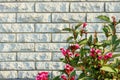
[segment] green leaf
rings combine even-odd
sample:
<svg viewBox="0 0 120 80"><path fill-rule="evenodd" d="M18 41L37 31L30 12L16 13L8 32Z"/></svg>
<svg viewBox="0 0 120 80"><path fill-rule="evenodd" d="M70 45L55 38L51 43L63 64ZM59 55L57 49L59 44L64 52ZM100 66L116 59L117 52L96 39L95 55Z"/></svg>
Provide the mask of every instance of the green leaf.
<svg viewBox="0 0 120 80"><path fill-rule="evenodd" d="M119 57L120 57L120 54L113 54L112 58Z"/></svg>
<svg viewBox="0 0 120 80"><path fill-rule="evenodd" d="M92 35L91 35L88 40L88 45L90 46L92 43Z"/></svg>
<svg viewBox="0 0 120 80"><path fill-rule="evenodd" d="M82 24L83 23L79 23L75 26L75 30L79 28Z"/></svg>
<svg viewBox="0 0 120 80"><path fill-rule="evenodd" d="M89 77L84 77L80 79L78 80L95 80L93 78Z"/></svg>
<svg viewBox="0 0 120 80"><path fill-rule="evenodd" d="M73 36L71 36L67 38L67 42L68 42L73 39Z"/></svg>
<svg viewBox="0 0 120 80"><path fill-rule="evenodd" d="M108 31L106 27L104 27L103 30L104 34L105 32L106 37L108 37Z"/></svg>
<svg viewBox="0 0 120 80"><path fill-rule="evenodd" d="M73 30L70 28L65 28L62 30L66 31L70 31L69 32Z"/></svg>
<svg viewBox="0 0 120 80"><path fill-rule="evenodd" d="M110 43L115 44L115 42L117 38L117 37L118 36L114 35L112 37L112 42Z"/></svg>
<svg viewBox="0 0 120 80"><path fill-rule="evenodd" d="M87 43L87 39L82 39L84 40L81 40L78 42L80 45L85 44Z"/></svg>
<svg viewBox="0 0 120 80"><path fill-rule="evenodd" d="M116 71L112 68L109 66L103 66L101 69L101 70L109 72L116 73Z"/></svg>
<svg viewBox="0 0 120 80"><path fill-rule="evenodd" d="M60 77L61 76L56 76L56 77L51 80L61 80Z"/></svg>
<svg viewBox="0 0 120 80"><path fill-rule="evenodd" d="M76 75L76 71L74 70L70 75L70 77L75 76Z"/></svg>
<svg viewBox="0 0 120 80"><path fill-rule="evenodd" d="M101 15L96 18L98 18L105 21L110 22L111 22L109 17L102 15Z"/></svg>

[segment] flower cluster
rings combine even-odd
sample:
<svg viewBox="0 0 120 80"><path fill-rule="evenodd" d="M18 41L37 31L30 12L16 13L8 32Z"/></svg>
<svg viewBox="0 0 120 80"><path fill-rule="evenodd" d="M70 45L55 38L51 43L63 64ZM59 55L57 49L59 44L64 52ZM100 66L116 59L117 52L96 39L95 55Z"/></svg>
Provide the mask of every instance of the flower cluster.
<svg viewBox="0 0 120 80"><path fill-rule="evenodd" d="M94 58L98 57L96 58L99 60L109 60L107 59L112 58L112 52L106 53L108 54L103 55L101 50L99 49L91 48L90 51L90 56Z"/></svg>
<svg viewBox="0 0 120 80"><path fill-rule="evenodd" d="M75 76L70 77L71 72L72 73L74 71L74 67L70 66L69 64L66 64L64 68L65 68L65 72L66 72L67 76L65 74L61 75L61 77L63 80L75 80ZM67 77L68 76L68 77Z"/></svg>
<svg viewBox="0 0 120 80"><path fill-rule="evenodd" d="M48 78L48 74L50 73L47 72L42 72L38 73L38 75L36 76L36 80L50 80Z"/></svg>

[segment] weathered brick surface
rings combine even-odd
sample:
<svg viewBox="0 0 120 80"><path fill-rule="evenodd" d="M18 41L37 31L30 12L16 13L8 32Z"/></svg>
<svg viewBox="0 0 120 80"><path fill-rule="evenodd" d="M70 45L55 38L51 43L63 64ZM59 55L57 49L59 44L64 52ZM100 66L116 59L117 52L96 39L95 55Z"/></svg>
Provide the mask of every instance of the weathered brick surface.
<svg viewBox="0 0 120 80"><path fill-rule="evenodd" d="M101 22L105 22L95 18L99 15L115 16L118 19L116 20L120 19L120 0L0 0L0 80L35 80L36 74L40 71L49 71L51 77L59 74L61 74L57 71L63 69L64 64L60 62L60 60L59 59L64 57L62 53L60 52L60 48L67 48L68 44L67 42L66 44L66 38L72 34L67 31L62 31L63 28L67 28L75 26L78 22L87 22L87 26L86 29L88 32L87 38L91 35L94 35L94 32L97 31L99 40L100 41L104 40L106 37L103 35L102 30L104 24ZM120 25L117 25L116 29L118 37L120 37ZM82 38L86 38L84 34ZM78 75L82 72L77 72Z"/></svg>

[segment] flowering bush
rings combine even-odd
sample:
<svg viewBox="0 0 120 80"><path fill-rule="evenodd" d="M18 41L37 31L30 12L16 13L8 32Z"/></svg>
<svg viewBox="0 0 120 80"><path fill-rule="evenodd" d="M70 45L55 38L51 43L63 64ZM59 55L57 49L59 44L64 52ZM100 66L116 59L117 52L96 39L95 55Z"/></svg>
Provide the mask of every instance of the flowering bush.
<svg viewBox="0 0 120 80"><path fill-rule="evenodd" d="M101 15L97 17L98 18L107 22L109 24L104 25L103 30L104 34L105 34L106 38L105 40L99 41L96 30L94 33L94 36L90 35L92 36L86 37L84 39L84 34L85 36L88 34L86 29L87 23L80 23L73 28L67 28L63 29L63 30L71 32L74 35L67 38L67 42L70 44L68 48L67 49L61 48L60 49L64 57L60 59L62 62L66 64L63 71L62 69L61 71L61 75L58 76L52 79L48 79L48 72L42 72L37 74L36 80L109 80L113 79L118 80L120 79L120 60L117 58L116 57L120 56L120 54L112 54L117 50L119 50L120 46L119 47L120 41L120 39L117 37L116 32L116 24L117 26L120 22L120 20L117 22L114 16L112 18L112 22L109 17ZM77 76L76 75L76 71L81 71L82 73Z"/></svg>

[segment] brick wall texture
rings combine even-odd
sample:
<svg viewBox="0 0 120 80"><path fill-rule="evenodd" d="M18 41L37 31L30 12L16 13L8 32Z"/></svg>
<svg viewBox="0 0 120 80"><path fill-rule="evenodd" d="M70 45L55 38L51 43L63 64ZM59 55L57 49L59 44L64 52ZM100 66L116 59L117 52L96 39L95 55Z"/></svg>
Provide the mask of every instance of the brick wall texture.
<svg viewBox="0 0 120 80"><path fill-rule="evenodd" d="M101 35L103 25L102 21L99 20L95 17L99 15L116 16L118 20L119 18L120 20L120 0L0 0L0 80L29 80L34 79L38 72L39 71L48 71L54 76L58 74L60 74L56 71L59 70L63 68L63 63L59 61L59 58L62 57L62 56L59 49L62 47L67 47L66 38L67 37L72 34L61 30L66 27L71 27L77 23L80 22L87 22L88 24L87 29L92 35L95 30L100 33L98 34L101 40L105 38L102 34ZM119 35L120 30L120 26L116 28Z"/></svg>

